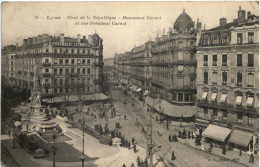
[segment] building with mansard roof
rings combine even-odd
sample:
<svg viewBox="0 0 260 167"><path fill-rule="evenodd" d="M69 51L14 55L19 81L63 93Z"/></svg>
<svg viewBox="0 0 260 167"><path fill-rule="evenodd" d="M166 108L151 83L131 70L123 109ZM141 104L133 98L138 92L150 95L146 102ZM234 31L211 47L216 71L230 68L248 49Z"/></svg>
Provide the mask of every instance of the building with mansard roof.
<svg viewBox="0 0 260 167"><path fill-rule="evenodd" d="M149 41L144 45L133 48L131 52L125 56L119 55L115 55L116 69L117 69L120 81L128 87L129 83L136 85L137 86L130 86L130 89L142 90L141 93L150 107L155 109L162 117L162 119L179 119L187 118L194 121L197 110L195 105L196 95L196 64L197 66L196 57L196 46L197 34L199 34L201 30L201 23L198 21L196 26L188 14L184 10L175 22L172 28L170 28L167 34L163 30L163 35L156 37L155 41ZM155 99L159 102L154 105L153 106L151 98ZM126 66L127 71L120 72L123 66ZM125 59L125 63L119 63L121 58ZM151 96L147 95L149 91Z"/></svg>
<svg viewBox="0 0 260 167"><path fill-rule="evenodd" d="M246 12L240 7L238 11L238 17L231 22L228 23L226 18L222 17L219 21L219 26L202 32L197 49L197 88L198 110L198 116L196 121L198 125L205 128L210 124L214 124L218 126L226 127L234 129L234 134L245 134L245 138L241 137L242 144L237 142L231 134L231 143L241 149L247 151L253 151L257 142L258 144L259 118L259 103L258 105L259 97L259 22L258 17L248 12L246 18Z"/></svg>
<svg viewBox="0 0 260 167"><path fill-rule="evenodd" d="M102 83L103 52L103 40L96 34L82 37L78 34L76 38L67 37L62 34L57 37L45 34L25 39L24 38L22 46L17 46L11 51L6 52L9 64L8 71L9 84L22 88L29 88L31 91L40 92L42 97L50 97L61 96L67 94L75 94L79 92L83 94L87 94L101 91Z"/></svg>

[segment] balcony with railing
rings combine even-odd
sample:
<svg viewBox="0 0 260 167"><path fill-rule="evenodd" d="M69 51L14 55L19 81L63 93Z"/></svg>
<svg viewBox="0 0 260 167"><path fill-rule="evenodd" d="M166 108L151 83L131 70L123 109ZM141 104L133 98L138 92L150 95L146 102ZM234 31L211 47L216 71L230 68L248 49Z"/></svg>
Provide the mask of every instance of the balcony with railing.
<svg viewBox="0 0 260 167"><path fill-rule="evenodd" d="M51 63L49 62L44 62L43 65L43 67L51 67Z"/></svg>
<svg viewBox="0 0 260 167"><path fill-rule="evenodd" d="M149 64L156 66L166 66L170 65L170 62L159 60L154 60L149 62L151 63Z"/></svg>
<svg viewBox="0 0 260 167"><path fill-rule="evenodd" d="M206 100L200 100L199 98L198 103L198 105L201 106L213 108L218 108L224 110L230 110L235 112L237 111L245 113L256 114L258 114L258 108L257 108L246 106L231 104L219 102L210 102Z"/></svg>
<svg viewBox="0 0 260 167"><path fill-rule="evenodd" d="M51 75L52 74L46 72L42 74L44 78L45 77L50 77Z"/></svg>
<svg viewBox="0 0 260 167"><path fill-rule="evenodd" d="M43 83L43 87L51 88L50 87L50 83Z"/></svg>
<svg viewBox="0 0 260 167"><path fill-rule="evenodd" d="M94 66L103 66L104 64L104 62L99 62L101 63L95 62L94 61Z"/></svg>

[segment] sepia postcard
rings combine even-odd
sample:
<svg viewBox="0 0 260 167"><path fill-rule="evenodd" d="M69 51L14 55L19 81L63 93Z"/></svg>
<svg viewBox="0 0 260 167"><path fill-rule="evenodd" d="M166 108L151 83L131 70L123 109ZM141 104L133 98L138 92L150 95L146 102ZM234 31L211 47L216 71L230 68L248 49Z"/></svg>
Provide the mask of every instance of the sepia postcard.
<svg viewBox="0 0 260 167"><path fill-rule="evenodd" d="M17 2L5 1L1 5L1 166L6 167L172 167L259 167L259 1L213 1L123 2L89 2L64 2L30 1Z"/></svg>

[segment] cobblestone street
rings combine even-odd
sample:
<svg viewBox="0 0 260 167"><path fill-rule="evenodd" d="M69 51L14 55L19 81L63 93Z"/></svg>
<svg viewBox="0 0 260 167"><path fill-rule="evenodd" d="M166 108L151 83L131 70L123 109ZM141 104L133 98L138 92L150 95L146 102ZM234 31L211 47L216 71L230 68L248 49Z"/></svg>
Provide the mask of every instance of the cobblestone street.
<svg viewBox="0 0 260 167"><path fill-rule="evenodd" d="M198 166L213 166L211 167L228 166L234 167L243 166L258 166L258 159L254 165L248 164L249 156L244 154L243 157L239 157L237 152L228 152L224 159L221 155L220 149L216 149L216 153L213 151L214 154L208 153L194 146L194 139L179 139L179 142L171 143L168 142L168 134L176 134L179 132L175 130L174 125L178 125L180 122L172 122L169 131L166 130L165 123L161 123L156 122L153 114L153 140L156 146L162 146L162 149L156 154L161 156L165 153L170 149L170 151L166 154L165 159L165 163L169 165L194 167ZM146 140L144 136L141 132L141 126L145 127L146 130L146 125L149 121L149 114L146 109L141 102L136 101L133 101L131 96L124 94L121 89L114 89L112 92L112 96L113 100L116 110L122 115L126 115L128 119L119 121L123 127L121 131L123 134L127 133L129 137L134 136L137 140L139 145L146 148ZM174 161L170 161L171 157L171 153L174 149L177 159ZM233 159L240 159L235 162L231 161L226 158ZM136 126L136 118L141 125ZM125 99L127 100L127 104L122 104ZM157 135L159 130L162 136ZM132 106L132 102L134 102L135 107ZM186 123L182 123L183 125Z"/></svg>

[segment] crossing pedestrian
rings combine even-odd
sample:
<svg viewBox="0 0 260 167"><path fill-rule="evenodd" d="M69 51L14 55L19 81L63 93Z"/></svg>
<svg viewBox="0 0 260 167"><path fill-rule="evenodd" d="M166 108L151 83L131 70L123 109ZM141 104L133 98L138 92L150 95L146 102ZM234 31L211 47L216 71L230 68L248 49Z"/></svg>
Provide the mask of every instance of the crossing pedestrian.
<svg viewBox="0 0 260 167"><path fill-rule="evenodd" d="M144 165L146 167L148 167L148 163L147 158L145 158Z"/></svg>
<svg viewBox="0 0 260 167"><path fill-rule="evenodd" d="M132 137L132 144L133 146L135 142L135 138L133 137Z"/></svg>
<svg viewBox="0 0 260 167"><path fill-rule="evenodd" d="M224 145L223 147L222 154L225 155L226 155L226 146Z"/></svg>
<svg viewBox="0 0 260 167"><path fill-rule="evenodd" d="M134 151L136 154L137 149L136 151L136 145L134 145Z"/></svg>
<svg viewBox="0 0 260 167"><path fill-rule="evenodd" d="M140 166L140 158L141 157L137 156L137 160L135 161L137 161L137 165Z"/></svg>
<svg viewBox="0 0 260 167"><path fill-rule="evenodd" d="M174 151L172 151L172 155L171 160L175 160L176 158Z"/></svg>
<svg viewBox="0 0 260 167"><path fill-rule="evenodd" d="M169 137L168 138L170 143L172 140L172 138L170 134L169 133Z"/></svg>
<svg viewBox="0 0 260 167"><path fill-rule="evenodd" d="M181 131L179 131L179 133L178 137L181 138L182 134L181 136Z"/></svg>

